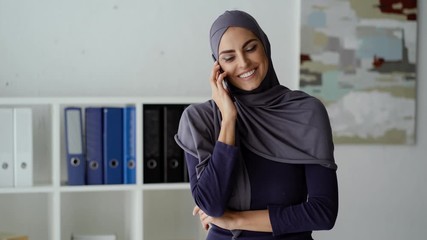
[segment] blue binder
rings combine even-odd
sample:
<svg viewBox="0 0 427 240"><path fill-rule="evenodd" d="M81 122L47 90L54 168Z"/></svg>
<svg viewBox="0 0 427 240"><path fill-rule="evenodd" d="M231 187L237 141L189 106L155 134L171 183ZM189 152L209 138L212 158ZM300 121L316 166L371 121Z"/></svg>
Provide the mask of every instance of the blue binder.
<svg viewBox="0 0 427 240"><path fill-rule="evenodd" d="M86 164L87 184L92 185L103 184L103 109L99 107L89 107L85 109L86 148Z"/></svg>
<svg viewBox="0 0 427 240"><path fill-rule="evenodd" d="M123 117L123 108L108 107L103 109L103 132L104 136L103 140L104 164L104 184L122 184L123 182Z"/></svg>
<svg viewBox="0 0 427 240"><path fill-rule="evenodd" d="M124 120L123 123L123 155L124 162L123 166L124 172L124 184L136 184L136 120L135 111L136 111L134 106L128 106L124 108L123 113Z"/></svg>
<svg viewBox="0 0 427 240"><path fill-rule="evenodd" d="M65 138L66 149L68 181L68 185L85 185L85 172L86 168L83 148L82 125L82 117L81 108L75 107L68 107L64 109Z"/></svg>

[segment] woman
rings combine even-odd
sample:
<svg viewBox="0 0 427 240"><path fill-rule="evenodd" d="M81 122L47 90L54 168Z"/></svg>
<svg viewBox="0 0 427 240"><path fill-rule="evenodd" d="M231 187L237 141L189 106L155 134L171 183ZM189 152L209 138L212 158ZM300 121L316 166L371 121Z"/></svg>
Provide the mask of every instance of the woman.
<svg viewBox="0 0 427 240"><path fill-rule="evenodd" d="M189 172L191 189L196 205L193 214L198 214L205 229L210 229L207 240L252 239L262 240L283 239L294 239L305 240L312 239L311 235L312 231L330 229L334 226L338 210L338 190L330 124L326 110L319 100L300 91L292 91L279 84L271 59L269 40L252 16L242 11L227 11L213 23L210 33L210 42L214 58L219 60L214 63L211 75L212 100L199 104L192 105L185 110L182 116L178 132L175 138L178 144L184 149ZM223 83L225 78L228 83L228 88Z"/></svg>

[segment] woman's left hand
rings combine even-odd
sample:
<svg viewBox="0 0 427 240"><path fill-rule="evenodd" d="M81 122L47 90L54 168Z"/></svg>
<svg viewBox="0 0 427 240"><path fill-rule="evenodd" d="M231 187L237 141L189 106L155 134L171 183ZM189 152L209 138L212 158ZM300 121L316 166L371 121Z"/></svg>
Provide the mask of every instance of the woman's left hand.
<svg viewBox="0 0 427 240"><path fill-rule="evenodd" d="M209 230L210 224L213 224L221 228L229 230L233 230L233 223L234 217L233 219L234 214L230 211L226 211L223 216L219 217L212 217L208 215L201 209L197 206L195 206L193 210L193 215L194 215L198 214L202 225L205 230Z"/></svg>
<svg viewBox="0 0 427 240"><path fill-rule="evenodd" d="M199 215L199 216L203 229L208 230L210 227L210 223L212 222L213 218L204 213L203 209L202 211L198 206L195 206L193 210L193 216L197 215L195 214Z"/></svg>

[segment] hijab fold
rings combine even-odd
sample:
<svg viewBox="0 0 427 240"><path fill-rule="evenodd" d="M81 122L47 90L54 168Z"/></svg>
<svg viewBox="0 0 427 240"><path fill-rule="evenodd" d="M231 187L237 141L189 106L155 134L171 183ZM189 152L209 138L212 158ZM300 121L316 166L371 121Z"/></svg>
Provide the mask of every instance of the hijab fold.
<svg viewBox="0 0 427 240"><path fill-rule="evenodd" d="M218 60L218 48L222 36L229 27L242 27L251 31L262 41L269 63L268 70L265 78L257 89L250 91L240 90L233 86L231 88L232 93L235 97L235 103L238 113L236 132L236 146L244 146L254 153L266 159L282 163L295 164L319 164L332 169L337 169L333 154L334 148L328 115L324 106L319 100L301 91L292 91L279 84L271 59L270 44L267 37L253 17L243 11L227 11L216 20L211 27L210 36L212 52ZM188 153L200 160L196 168L197 178L201 175L211 159L212 152L219 135L221 124L221 114L213 99L203 103L190 105L183 113L175 139L179 146ZM235 210L250 210L251 194L250 183L242 155L239 153L237 170L234 186L229 202L229 208ZM232 231L234 240L238 237L241 231Z"/></svg>

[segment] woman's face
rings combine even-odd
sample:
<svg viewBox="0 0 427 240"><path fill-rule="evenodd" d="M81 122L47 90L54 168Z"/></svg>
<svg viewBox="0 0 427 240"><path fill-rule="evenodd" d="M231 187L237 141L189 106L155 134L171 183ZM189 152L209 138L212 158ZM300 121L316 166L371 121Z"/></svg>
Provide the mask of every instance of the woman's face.
<svg viewBox="0 0 427 240"><path fill-rule="evenodd" d="M222 37L219 46L219 63L223 71L227 73L227 77L233 85L243 90L250 91L256 89L261 83L267 74L268 66L268 59L265 53L264 47L261 41L250 31L244 28L236 27L229 27Z"/></svg>

